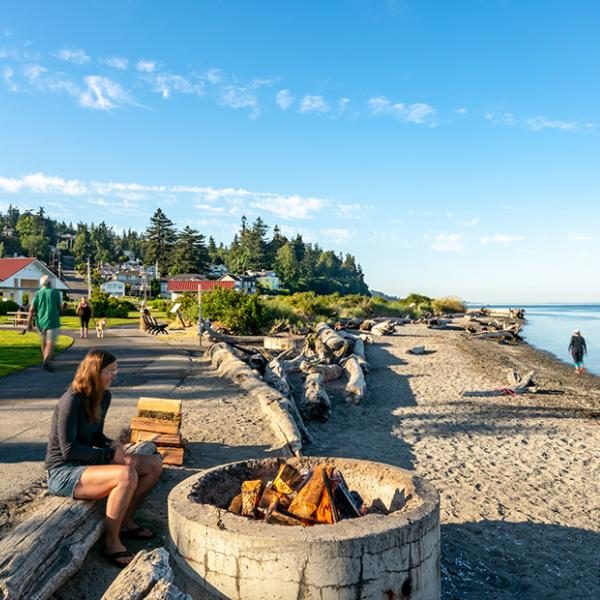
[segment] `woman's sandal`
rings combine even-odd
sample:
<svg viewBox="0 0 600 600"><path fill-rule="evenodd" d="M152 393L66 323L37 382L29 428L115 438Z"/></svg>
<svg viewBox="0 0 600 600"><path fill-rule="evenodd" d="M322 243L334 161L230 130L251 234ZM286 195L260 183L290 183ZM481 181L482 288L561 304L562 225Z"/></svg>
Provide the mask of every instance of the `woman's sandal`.
<svg viewBox="0 0 600 600"><path fill-rule="evenodd" d="M134 556L129 550L120 551L112 553L107 552L106 550L102 550L102 556L111 564L119 568L124 568L133 560ZM131 560L126 563L120 561L120 559L125 559L130 558Z"/></svg>
<svg viewBox="0 0 600 600"><path fill-rule="evenodd" d="M121 530L120 535L121 539L138 540L144 541L146 540L150 540L156 537L156 533L150 529L143 527L135 527L137 528L126 530Z"/></svg>

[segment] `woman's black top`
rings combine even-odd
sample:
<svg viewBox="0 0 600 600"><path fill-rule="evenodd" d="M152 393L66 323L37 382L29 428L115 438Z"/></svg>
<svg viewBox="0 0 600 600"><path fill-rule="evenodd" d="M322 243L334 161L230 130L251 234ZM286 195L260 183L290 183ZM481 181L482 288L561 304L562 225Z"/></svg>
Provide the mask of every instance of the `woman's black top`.
<svg viewBox="0 0 600 600"><path fill-rule="evenodd" d="M83 305L79 304L77 308L77 315L84 320L89 320L91 317L91 308L89 304Z"/></svg>
<svg viewBox="0 0 600 600"><path fill-rule="evenodd" d="M104 435L103 431L105 416L111 402L111 392L105 392L101 405L101 417L99 422L89 422L82 400L82 396L69 388L59 400L55 409L52 420L49 443L44 464L46 469L49 470L67 463L85 465L110 464L116 452L110 446L111 440Z"/></svg>

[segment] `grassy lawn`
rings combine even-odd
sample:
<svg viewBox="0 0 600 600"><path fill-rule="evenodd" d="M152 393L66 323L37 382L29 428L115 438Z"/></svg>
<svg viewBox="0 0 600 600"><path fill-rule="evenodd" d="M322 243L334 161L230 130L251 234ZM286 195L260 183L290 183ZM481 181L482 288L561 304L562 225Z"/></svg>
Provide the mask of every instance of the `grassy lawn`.
<svg viewBox="0 0 600 600"><path fill-rule="evenodd" d="M111 317L107 318L107 326L110 327L132 324L137 326L139 323L139 311L133 311L125 318L121 318ZM61 328L66 329L79 329L80 325L78 316L63 316L61 318ZM13 324L13 317L11 316L0 315L0 324ZM152 315L159 319L163 319L167 318L167 314L163 311L152 311ZM90 323L90 328L93 329L95 321L94 321L93 317Z"/></svg>
<svg viewBox="0 0 600 600"><path fill-rule="evenodd" d="M22 336L19 330L12 331L0 330L0 378L13 372L21 370L28 367L41 364L40 338L38 334L29 332ZM59 335L56 347L56 352L61 352L72 345L73 339L67 336Z"/></svg>

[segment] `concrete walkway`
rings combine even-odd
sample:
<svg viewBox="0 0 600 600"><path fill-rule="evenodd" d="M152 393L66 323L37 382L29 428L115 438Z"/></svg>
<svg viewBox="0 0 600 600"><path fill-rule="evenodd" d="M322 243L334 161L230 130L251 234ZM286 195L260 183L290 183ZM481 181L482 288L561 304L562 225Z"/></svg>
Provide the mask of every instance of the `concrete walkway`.
<svg viewBox="0 0 600 600"><path fill-rule="evenodd" d="M119 375L112 389L113 399L106 426L107 436L117 437L120 431L128 426L130 419L135 413L135 405L140 396L168 397L193 371L193 357L198 349L172 345L164 337L160 340L131 328L109 329L104 339L89 338L81 341L75 332L71 332L76 339L72 347L58 356L53 363L56 370L52 374L35 366L0 379L0 502L15 498L24 490L45 479L43 465L52 414L57 401L72 380L77 365L90 348L99 347L113 352L118 357Z"/></svg>

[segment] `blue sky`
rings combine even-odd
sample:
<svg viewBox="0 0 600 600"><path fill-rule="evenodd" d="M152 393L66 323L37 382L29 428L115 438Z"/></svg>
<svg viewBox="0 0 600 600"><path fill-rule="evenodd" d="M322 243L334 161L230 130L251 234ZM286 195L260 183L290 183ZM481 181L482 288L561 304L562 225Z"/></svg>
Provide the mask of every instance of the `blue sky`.
<svg viewBox="0 0 600 600"><path fill-rule="evenodd" d="M592 1L435 0L304 0L142 2L136 1L6 3L0 16L0 211L12 204L24 209L44 206L52 217L69 221L105 221L116 228L144 229L159 205L179 228L189 225L228 244L243 215L280 225L284 232L357 257L372 288L403 296L414 291L434 296L455 295L477 302L525 302L600 301L600 278L596 277L600 219L600 37L600 7Z"/></svg>

